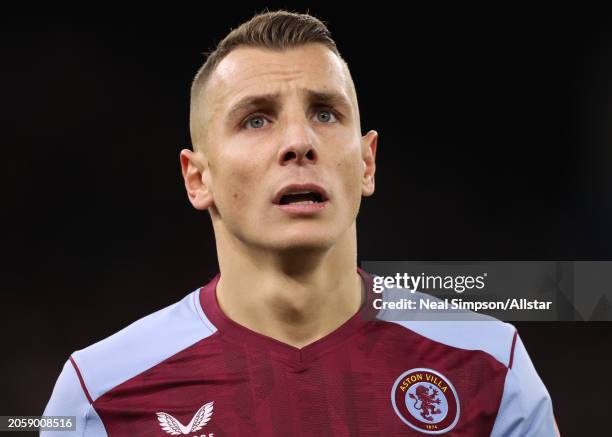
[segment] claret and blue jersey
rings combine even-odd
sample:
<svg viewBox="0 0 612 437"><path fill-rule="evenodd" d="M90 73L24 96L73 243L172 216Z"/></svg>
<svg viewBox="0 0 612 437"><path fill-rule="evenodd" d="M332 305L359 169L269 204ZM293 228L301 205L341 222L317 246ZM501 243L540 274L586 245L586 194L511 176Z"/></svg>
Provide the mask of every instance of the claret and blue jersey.
<svg viewBox="0 0 612 437"><path fill-rule="evenodd" d="M359 312L332 333L300 349L247 329L229 319L219 308L215 293L219 275L178 302L141 319L113 335L69 356L59 377L43 415L76 416L77 430L63 434L71 436L150 436L185 435L190 437L255 436L386 436L418 436L429 435L462 436L556 436L551 400L512 324L495 321L393 321L373 308L372 277L358 268L367 290L367 301ZM63 433L55 431L47 435L60 437Z"/></svg>

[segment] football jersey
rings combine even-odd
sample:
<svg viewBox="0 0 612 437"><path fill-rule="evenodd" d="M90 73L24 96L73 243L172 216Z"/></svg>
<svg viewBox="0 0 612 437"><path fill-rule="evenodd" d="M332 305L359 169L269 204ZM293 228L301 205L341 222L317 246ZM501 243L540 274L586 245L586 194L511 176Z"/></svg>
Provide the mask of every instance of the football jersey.
<svg viewBox="0 0 612 437"><path fill-rule="evenodd" d="M413 321L387 320L385 313L374 308L373 277L358 268L366 290L366 299L360 310L336 330L305 347L297 348L251 330L229 319L221 310L216 297L217 276L176 303L143 318L105 339L71 354L59 376L43 415L76 416L76 432L41 432L49 436L121 437L184 435L191 437L255 436L291 437L296 436L414 436L433 435L456 436L552 437L556 435L551 400L513 325L496 320L472 321Z"/></svg>

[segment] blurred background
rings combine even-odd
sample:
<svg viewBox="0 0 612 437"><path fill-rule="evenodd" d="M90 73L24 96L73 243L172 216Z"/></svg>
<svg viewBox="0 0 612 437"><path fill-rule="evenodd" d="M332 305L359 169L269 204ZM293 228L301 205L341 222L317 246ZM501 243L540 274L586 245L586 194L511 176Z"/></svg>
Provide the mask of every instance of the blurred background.
<svg viewBox="0 0 612 437"><path fill-rule="evenodd" d="M188 6L138 9L90 7L8 10L1 16L3 141L0 179L3 254L1 290L4 309L0 324L3 348L0 370L5 375L0 403L0 415L41 415L60 370L69 354L111 334L139 318L172 303L207 282L218 270L209 213L194 210L187 201L179 165L179 151L189 145L189 85L204 56L227 32L266 7L308 12L327 22L343 56L348 61L358 92L363 132L375 128L380 135L377 163L377 193L363 202L358 222L359 260L612 260L612 17L595 10L512 8L508 5L401 8L377 4L367 7L307 2L253 2L248 6ZM577 411L576 399L586 392L591 405L609 409L612 323L608 322L515 323L539 373L550 392L563 436L584 435L585 410Z"/></svg>

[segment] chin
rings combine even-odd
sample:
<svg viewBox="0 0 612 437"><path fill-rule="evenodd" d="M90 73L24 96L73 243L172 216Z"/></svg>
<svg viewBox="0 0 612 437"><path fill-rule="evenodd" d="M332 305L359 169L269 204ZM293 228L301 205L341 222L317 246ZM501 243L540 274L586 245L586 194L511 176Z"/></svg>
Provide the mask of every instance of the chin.
<svg viewBox="0 0 612 437"><path fill-rule="evenodd" d="M337 239L322 236L320 237L303 237L282 241L276 246L279 250L283 250L292 252L299 251L309 252L312 251L325 251L332 247L337 241Z"/></svg>
<svg viewBox="0 0 612 437"><path fill-rule="evenodd" d="M267 247L273 250L292 252L315 252L327 250L339 241L339 236L331 232L305 232L296 232L291 235L281 235L277 234L266 243Z"/></svg>

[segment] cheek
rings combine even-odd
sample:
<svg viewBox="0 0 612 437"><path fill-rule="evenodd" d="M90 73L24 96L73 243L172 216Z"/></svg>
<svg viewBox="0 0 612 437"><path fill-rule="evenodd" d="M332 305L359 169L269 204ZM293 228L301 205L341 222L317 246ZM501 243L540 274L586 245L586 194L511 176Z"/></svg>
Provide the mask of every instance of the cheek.
<svg viewBox="0 0 612 437"><path fill-rule="evenodd" d="M343 190L348 200L352 203L359 202L361 195L361 183L363 167L360 153L356 153L353 151L348 151L342 158L336 161L335 166L335 170L340 176Z"/></svg>
<svg viewBox="0 0 612 437"><path fill-rule="evenodd" d="M213 174L213 182L214 180L213 192L215 203L222 213L228 214L232 214L247 208L249 201L254 198L255 187L259 186L256 181L261 180L257 167L243 158L239 159L229 156L221 156L220 158L223 165L217 166L218 171Z"/></svg>

